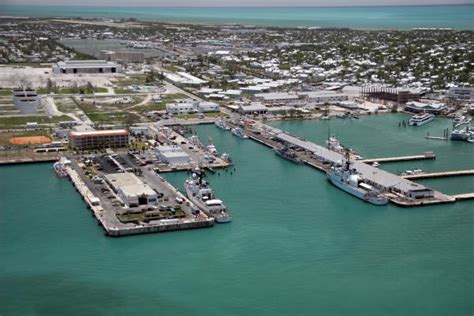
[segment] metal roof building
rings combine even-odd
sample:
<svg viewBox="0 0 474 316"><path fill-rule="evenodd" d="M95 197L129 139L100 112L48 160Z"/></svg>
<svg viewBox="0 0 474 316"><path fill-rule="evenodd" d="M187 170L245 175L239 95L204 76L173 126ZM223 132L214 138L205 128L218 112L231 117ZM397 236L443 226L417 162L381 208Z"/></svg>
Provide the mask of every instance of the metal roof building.
<svg viewBox="0 0 474 316"><path fill-rule="evenodd" d="M53 73L58 74L65 74L88 73L118 73L122 71L121 66L113 62L102 60L71 60L67 61L60 61L53 65Z"/></svg>

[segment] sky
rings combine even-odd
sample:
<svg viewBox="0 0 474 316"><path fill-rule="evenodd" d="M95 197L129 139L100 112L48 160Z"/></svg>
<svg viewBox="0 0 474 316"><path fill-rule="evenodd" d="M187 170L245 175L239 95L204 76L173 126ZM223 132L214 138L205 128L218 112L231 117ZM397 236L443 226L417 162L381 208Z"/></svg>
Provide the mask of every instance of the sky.
<svg viewBox="0 0 474 316"><path fill-rule="evenodd" d="M417 5L440 4L457 4L461 3L474 4L474 0L237 0L145 0L83 0L79 1L61 0L0 0L4 4L16 4L39 5L47 4L50 5L73 5L96 6L147 6L182 7L203 7L207 6L230 7L261 6L319 6L354 6L377 5Z"/></svg>

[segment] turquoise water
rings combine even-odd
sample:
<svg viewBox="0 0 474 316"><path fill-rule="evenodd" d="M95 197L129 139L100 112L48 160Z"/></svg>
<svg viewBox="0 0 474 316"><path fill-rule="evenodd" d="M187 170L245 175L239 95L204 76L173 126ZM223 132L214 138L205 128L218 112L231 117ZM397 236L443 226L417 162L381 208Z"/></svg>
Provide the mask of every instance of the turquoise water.
<svg viewBox="0 0 474 316"><path fill-rule="evenodd" d="M210 8L196 7L192 8L150 7L107 7L85 6L67 6L23 5L0 4L0 14L7 15L41 17L94 17L117 18L135 18L140 20L174 22L206 23L219 24L235 23L249 25L289 27L303 26L318 27L346 27L358 29L409 29L419 27L433 27L474 30L474 5L418 6L385 6L363 7L326 7L322 8L314 7L302 7L280 8L276 7L238 8Z"/></svg>
<svg viewBox="0 0 474 316"><path fill-rule="evenodd" d="M106 238L70 183L53 175L49 164L0 167L0 314L6 315L132 315L148 313L154 315L470 315L474 312L473 248L474 202L410 209L370 206L329 185L322 174L308 167L295 165L278 157L267 148L251 141L239 139L213 126L198 126L197 130L202 140L212 137L218 149L229 151L235 161L236 170L233 175L224 171L208 176L218 194L233 212L235 222L208 229L139 236L119 239ZM440 157L435 161L422 163L442 170L473 167L474 146L437 141L426 142L422 137L426 131L440 135L448 120L439 120L419 129L398 129L397 123L403 116L386 115L362 118L358 121L338 120L330 121L332 131L336 132L343 142L352 146L366 156L416 153L433 149ZM303 121L271 123L276 126L316 141L325 139L328 122ZM455 192L472 191L472 178L458 178L449 184ZM166 178L181 189L186 173L166 174ZM414 168L410 163L399 167Z"/></svg>

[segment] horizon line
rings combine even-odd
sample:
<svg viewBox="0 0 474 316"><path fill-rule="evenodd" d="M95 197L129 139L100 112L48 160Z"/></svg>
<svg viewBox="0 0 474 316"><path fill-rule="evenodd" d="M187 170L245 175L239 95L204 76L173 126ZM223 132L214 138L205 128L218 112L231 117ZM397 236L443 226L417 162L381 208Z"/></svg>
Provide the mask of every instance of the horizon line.
<svg viewBox="0 0 474 316"><path fill-rule="evenodd" d="M458 6L465 5L474 6L474 3L466 2L457 2L459 3L443 4L387 4L375 5L371 4L363 5L316 5L312 6L304 5L297 5L293 6L289 5L280 5L264 6L260 5L250 6L249 5L243 6L227 5L229 6L195 6L191 5L181 6L153 5L133 5L129 4L117 5L97 5L89 4L85 5L79 4L75 4L71 5L67 4L29 4L25 3L19 4L0 4L0 6L26 6L30 7L39 6L62 7L101 7L105 8L116 7L137 7L160 8L177 8L175 9L184 8L346 8L369 7L413 7L420 6L418 7L435 6Z"/></svg>

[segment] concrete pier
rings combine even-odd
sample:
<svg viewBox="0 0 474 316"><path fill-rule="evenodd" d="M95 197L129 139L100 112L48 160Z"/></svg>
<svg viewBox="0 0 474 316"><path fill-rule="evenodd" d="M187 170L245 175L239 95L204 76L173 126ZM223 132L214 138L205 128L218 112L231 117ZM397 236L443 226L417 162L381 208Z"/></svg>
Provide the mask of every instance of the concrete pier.
<svg viewBox="0 0 474 316"><path fill-rule="evenodd" d="M426 160L436 159L436 154L426 153L421 155L401 156L396 157L376 158L366 159L360 160L361 162L368 163L375 163L373 162L383 163L398 162L405 161Z"/></svg>
<svg viewBox="0 0 474 316"><path fill-rule="evenodd" d="M446 177L461 176L465 176L474 175L474 169L469 169L471 170L463 170L449 171L430 173L424 173L409 175L405 175L401 176L401 178L406 179L422 179L435 178Z"/></svg>
<svg viewBox="0 0 474 316"><path fill-rule="evenodd" d="M474 199L474 192L471 193L458 194L454 195L453 194L453 198L455 198L457 202L458 201Z"/></svg>
<svg viewBox="0 0 474 316"><path fill-rule="evenodd" d="M374 167L361 161L353 160L352 165L367 183L381 190L390 200L394 204L405 207L409 207L443 203L451 203L456 201L453 197L431 189L403 178L399 176ZM325 172L329 170L332 164L340 163L344 158L342 154L328 149L296 136L291 135L273 127L264 124L260 122L254 122L253 125L244 125L245 131L249 138L265 145L273 149L281 147L285 143L296 149L294 152L300 160L306 164L319 170ZM424 155L386 158L387 161L406 159L410 160L423 159L434 159L434 155L428 154ZM231 122L229 126L236 126L236 123Z"/></svg>
<svg viewBox="0 0 474 316"><path fill-rule="evenodd" d="M73 161L72 166L66 168L67 175L91 210L94 216L105 231L106 235L112 237L117 237L140 234L164 232L179 230L212 227L215 220L202 213L195 215L191 214L192 204L188 199L161 177L150 172L145 171L148 182L153 188L165 193L166 199L172 201L179 197L184 201L182 205L186 216L182 218L178 218L157 220L153 220L146 222L123 222L119 220L118 215L125 214L132 210L121 207L114 207L110 200L103 195L85 175L82 171L77 162ZM157 177L154 181L149 177Z"/></svg>

